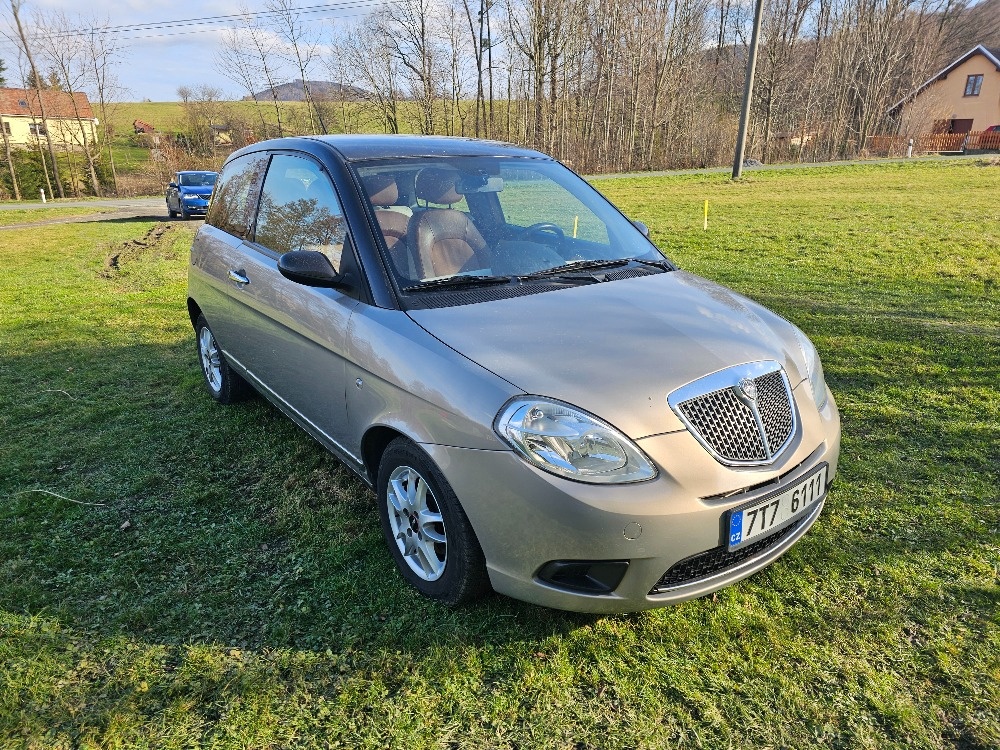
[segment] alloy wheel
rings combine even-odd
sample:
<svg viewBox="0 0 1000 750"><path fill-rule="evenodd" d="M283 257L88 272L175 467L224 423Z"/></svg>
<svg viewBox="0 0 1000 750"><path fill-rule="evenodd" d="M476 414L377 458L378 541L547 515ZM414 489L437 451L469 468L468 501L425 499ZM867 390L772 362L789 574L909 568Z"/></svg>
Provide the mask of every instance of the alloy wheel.
<svg viewBox="0 0 1000 750"><path fill-rule="evenodd" d="M425 581L435 581L443 575L447 561L447 535L443 517L432 490L423 476L410 466L403 465L395 468L390 475L386 492L388 518L393 537L404 560L415 575Z"/></svg>

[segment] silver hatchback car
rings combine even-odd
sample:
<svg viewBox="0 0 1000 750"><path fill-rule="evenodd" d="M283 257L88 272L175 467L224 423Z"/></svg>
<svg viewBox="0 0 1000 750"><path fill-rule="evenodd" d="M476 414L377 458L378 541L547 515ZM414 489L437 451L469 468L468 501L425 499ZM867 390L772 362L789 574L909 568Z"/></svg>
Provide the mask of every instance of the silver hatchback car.
<svg viewBox="0 0 1000 750"><path fill-rule="evenodd" d="M208 391L220 403L233 402L254 388L375 488L383 535L403 577L421 593L449 604L466 602L490 589L553 608L606 613L654 608L704 595L764 568L791 547L818 518L840 454L840 421L815 348L793 324L726 288L678 269L651 243L644 225L630 221L584 180L542 153L505 144L464 139L394 136L330 136L275 139L236 151L225 163L190 257L188 307Z"/></svg>

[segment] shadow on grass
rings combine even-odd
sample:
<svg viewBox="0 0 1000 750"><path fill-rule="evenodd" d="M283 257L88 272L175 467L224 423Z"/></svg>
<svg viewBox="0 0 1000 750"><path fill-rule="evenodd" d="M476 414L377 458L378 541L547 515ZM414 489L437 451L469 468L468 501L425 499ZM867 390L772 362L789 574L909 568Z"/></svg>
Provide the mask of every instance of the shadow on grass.
<svg viewBox="0 0 1000 750"><path fill-rule="evenodd" d="M0 586L0 610L56 617L71 628L105 634L126 633L154 643L217 642L237 647L334 649L358 643L388 647L405 643L409 648L446 647L458 636L480 642L533 639L564 632L596 619L556 612L495 596L464 610L452 611L419 597L403 583L382 540L372 491L260 397L224 408L205 394L191 342L174 345L62 350L0 360L0 368L10 389L2 400L13 440L0 450L0 523L5 528L0 550L5 575Z"/></svg>

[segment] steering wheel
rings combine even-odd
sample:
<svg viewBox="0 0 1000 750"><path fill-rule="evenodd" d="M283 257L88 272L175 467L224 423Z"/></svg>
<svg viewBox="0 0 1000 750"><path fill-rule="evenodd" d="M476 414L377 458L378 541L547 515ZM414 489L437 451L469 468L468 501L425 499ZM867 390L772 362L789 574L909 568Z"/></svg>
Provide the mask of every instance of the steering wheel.
<svg viewBox="0 0 1000 750"><path fill-rule="evenodd" d="M548 234L561 241L565 235L563 230L556 224L549 222L539 222L525 228L517 233L517 240L527 240L531 237L537 234Z"/></svg>

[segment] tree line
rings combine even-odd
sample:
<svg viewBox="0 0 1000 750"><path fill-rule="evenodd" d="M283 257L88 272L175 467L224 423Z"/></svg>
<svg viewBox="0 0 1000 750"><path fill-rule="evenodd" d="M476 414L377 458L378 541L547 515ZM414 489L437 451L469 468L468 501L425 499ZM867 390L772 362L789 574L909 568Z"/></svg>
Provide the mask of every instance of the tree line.
<svg viewBox="0 0 1000 750"><path fill-rule="evenodd" d="M361 15L317 21L314 6L300 8L290 0L266 0L263 10L244 10L231 22L215 52L215 68L256 104L249 110L228 105L221 88L208 83L178 89L188 122L182 149L167 150L170 160L201 154L219 160L212 129L227 129L233 147L262 138L299 133L408 132L493 138L540 148L586 173L725 165L733 156L754 4L735 0L366 0ZM871 136L896 131L890 107L963 52L981 43L1000 47L1000 0L765 0L747 155L766 161L847 159L862 153ZM108 22L37 10L26 19L22 0L10 0L9 35L20 42L15 71L26 87L87 93L102 123L100 143L89 142L85 131L57 157L52 138L19 155L3 135L10 192L20 193L18 163L40 166L50 194L119 192L108 111L124 96L115 74L126 50ZM299 82L305 102L297 111L281 104L275 88L288 81ZM316 90L316 79L334 83Z"/></svg>
<svg viewBox="0 0 1000 750"><path fill-rule="evenodd" d="M276 101L265 101L275 82L294 77L302 82L310 129L316 132L375 130L497 138L540 148L588 172L722 165L733 155L754 5L732 0L394 0L359 18L326 26L311 23L287 0L269 0L267 16L248 13L229 32L215 63L218 69L279 117L270 130L285 132ZM756 92L752 104L748 155L765 160L835 160L859 155L870 136L895 130L890 107L967 49L1000 41L1000 0L764 0ZM356 106L311 94L308 81L322 75L355 94Z"/></svg>

